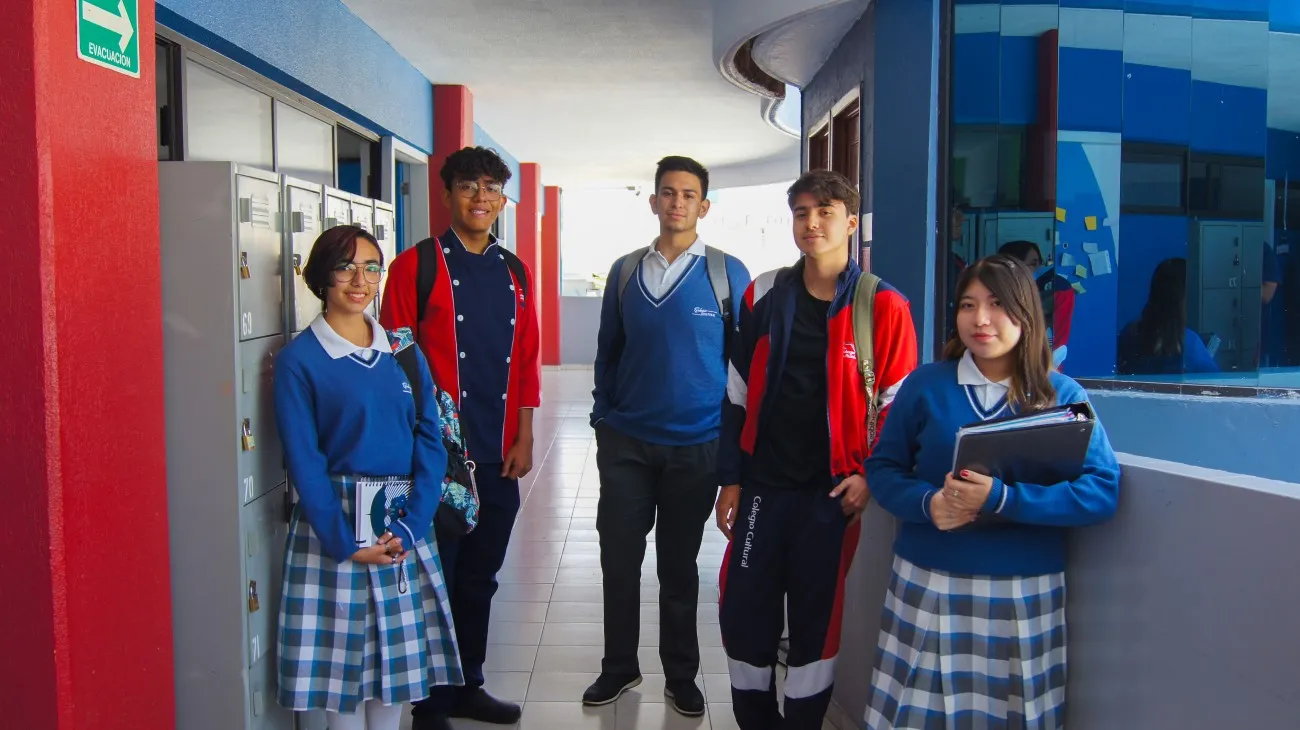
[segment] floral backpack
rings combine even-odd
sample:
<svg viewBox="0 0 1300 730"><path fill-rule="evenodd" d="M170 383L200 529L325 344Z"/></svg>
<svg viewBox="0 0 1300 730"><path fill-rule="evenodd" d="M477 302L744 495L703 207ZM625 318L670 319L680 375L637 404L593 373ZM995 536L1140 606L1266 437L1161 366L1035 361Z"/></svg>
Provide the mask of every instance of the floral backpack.
<svg viewBox="0 0 1300 730"><path fill-rule="evenodd" d="M477 526L480 504L474 474L477 465L469 458L461 430L459 409L450 394L435 385L433 395L438 406L439 420L443 444L447 454L447 463L440 503L434 521L435 535L459 537L469 533ZM389 333L390 344L395 358L401 366L411 386L417 409L422 402L422 381L419 364L421 355L409 328L400 328Z"/></svg>

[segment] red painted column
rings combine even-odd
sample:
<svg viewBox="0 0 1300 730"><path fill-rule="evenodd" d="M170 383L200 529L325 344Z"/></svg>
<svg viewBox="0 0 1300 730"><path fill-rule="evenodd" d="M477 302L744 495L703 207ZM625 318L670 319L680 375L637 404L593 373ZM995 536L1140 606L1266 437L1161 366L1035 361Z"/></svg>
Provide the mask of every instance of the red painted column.
<svg viewBox="0 0 1300 730"><path fill-rule="evenodd" d="M141 73L137 79L79 60L75 4L66 0L12 0L0 30L0 140L0 196L7 212L5 285L0 288L0 337L10 353L0 360L0 444L4 444L3 525L0 529L0 652L0 724L8 728L125 730L174 728L172 633L168 544L154 53L154 2L140 2L134 44L140 48Z"/></svg>
<svg viewBox="0 0 1300 730"><path fill-rule="evenodd" d="M542 222L542 236L541 259L542 263L541 308L542 365L561 365L561 278L562 274L560 233L561 217L561 188L548 185L545 189L545 212Z"/></svg>
<svg viewBox="0 0 1300 730"><path fill-rule="evenodd" d="M439 175L442 166L449 155L474 143L473 97L469 88L462 85L434 85L434 130L433 153L429 158L430 232L432 236L440 236L451 226L450 212L443 201L444 185Z"/></svg>
<svg viewBox="0 0 1300 730"><path fill-rule="evenodd" d="M545 300L541 293L544 277L544 269L541 257L542 243L542 212L544 204L540 165L536 163L520 163L520 198L516 210L516 225L515 248L516 253L532 272L535 285L539 291L534 295L539 317L539 323L543 329L543 342L545 335L544 322Z"/></svg>

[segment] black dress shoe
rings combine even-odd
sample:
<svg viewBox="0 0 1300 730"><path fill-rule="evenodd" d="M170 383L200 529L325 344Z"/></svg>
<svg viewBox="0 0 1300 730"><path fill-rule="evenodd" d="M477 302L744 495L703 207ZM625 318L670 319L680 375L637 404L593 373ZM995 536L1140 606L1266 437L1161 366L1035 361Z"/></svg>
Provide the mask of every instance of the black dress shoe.
<svg viewBox="0 0 1300 730"><path fill-rule="evenodd" d="M416 715L413 714L412 721L412 730L453 730L447 715L440 713L427 712Z"/></svg>
<svg viewBox="0 0 1300 730"><path fill-rule="evenodd" d="M618 674L602 673L598 678L584 693L582 700L584 706L601 706L615 702L624 692L641 684L642 678L640 674Z"/></svg>
<svg viewBox="0 0 1300 730"><path fill-rule="evenodd" d="M690 717L702 716L705 712L705 699L693 680L679 680L666 682L665 694L672 702L673 707L681 714Z"/></svg>
<svg viewBox="0 0 1300 730"><path fill-rule="evenodd" d="M508 725L518 723L522 713L519 705L494 698L480 687L464 692L453 711L449 713L449 717L469 719L486 723Z"/></svg>

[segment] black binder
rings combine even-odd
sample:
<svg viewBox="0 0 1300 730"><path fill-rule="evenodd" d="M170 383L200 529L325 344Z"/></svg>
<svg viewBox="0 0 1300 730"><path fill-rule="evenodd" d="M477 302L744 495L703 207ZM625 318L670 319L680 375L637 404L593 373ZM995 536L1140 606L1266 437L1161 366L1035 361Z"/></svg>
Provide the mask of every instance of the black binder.
<svg viewBox="0 0 1300 730"><path fill-rule="evenodd" d="M1089 403L1081 402L1021 416L1014 416L970 425L959 430L954 451L953 475L967 470L995 477L1003 481L1042 485L1050 485L1076 479L1081 475L1095 425L1095 414ZM981 514L973 526L982 527L1006 521L991 512Z"/></svg>

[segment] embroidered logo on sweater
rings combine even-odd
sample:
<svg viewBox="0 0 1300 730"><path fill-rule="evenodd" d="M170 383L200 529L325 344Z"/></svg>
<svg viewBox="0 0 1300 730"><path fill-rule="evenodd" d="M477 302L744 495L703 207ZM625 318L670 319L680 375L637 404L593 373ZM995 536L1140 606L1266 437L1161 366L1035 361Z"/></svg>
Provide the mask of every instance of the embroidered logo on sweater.
<svg viewBox="0 0 1300 730"><path fill-rule="evenodd" d="M693 311L694 316L716 318L718 317L718 312L716 311L701 307L695 307Z"/></svg>

